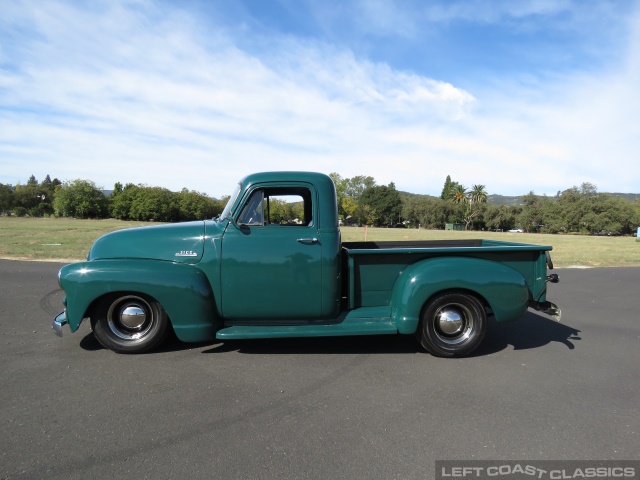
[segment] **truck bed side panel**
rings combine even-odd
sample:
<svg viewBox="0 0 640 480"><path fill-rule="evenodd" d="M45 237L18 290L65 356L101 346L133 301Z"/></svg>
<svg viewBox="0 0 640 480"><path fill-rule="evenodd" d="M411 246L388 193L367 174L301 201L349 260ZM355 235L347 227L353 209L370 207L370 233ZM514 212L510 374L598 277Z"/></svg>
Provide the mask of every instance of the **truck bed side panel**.
<svg viewBox="0 0 640 480"><path fill-rule="evenodd" d="M413 333L418 325L422 308L433 295L439 292L449 290L463 290L472 292L486 301L494 313L497 322L502 322L516 320L526 311L529 299L529 291L522 275L510 267L492 261L466 257L443 257L424 260L410 266L404 270L394 287L391 301L393 322L400 333Z"/></svg>

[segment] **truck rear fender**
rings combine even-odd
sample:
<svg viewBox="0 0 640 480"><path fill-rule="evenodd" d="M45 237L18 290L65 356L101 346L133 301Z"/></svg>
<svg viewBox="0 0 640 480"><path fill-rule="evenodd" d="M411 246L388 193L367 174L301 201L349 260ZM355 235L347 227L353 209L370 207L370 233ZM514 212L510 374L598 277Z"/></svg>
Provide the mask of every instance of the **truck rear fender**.
<svg viewBox="0 0 640 480"><path fill-rule="evenodd" d="M391 299L392 313L392 321L400 333L407 334L414 333L418 327L422 309L432 296L442 291L455 290L466 290L474 294L493 311L497 322L505 322L517 319L528 309L529 290L523 276L514 269L493 261L467 257L441 257L421 261L407 267L400 275L394 286Z"/></svg>
<svg viewBox="0 0 640 480"><path fill-rule="evenodd" d="M104 295L116 292L134 292L148 295L160 303L168 314L175 332L181 341L204 341L214 339L216 331L221 327L222 323L217 311L211 287L204 273L194 266L163 261L149 260L98 260L78 263L65 266L60 270L60 284L66 295L66 315L71 331L76 331L83 318L90 316L93 303Z"/></svg>

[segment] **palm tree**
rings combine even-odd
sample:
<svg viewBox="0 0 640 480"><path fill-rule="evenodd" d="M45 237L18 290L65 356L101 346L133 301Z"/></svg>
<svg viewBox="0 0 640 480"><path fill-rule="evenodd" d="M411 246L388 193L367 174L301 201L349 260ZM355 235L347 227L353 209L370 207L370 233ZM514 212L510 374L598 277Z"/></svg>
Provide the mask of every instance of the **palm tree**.
<svg viewBox="0 0 640 480"><path fill-rule="evenodd" d="M467 230L472 223L474 218L479 215L479 211L474 208L474 204L485 203L487 198L487 193L484 185L473 185L472 190L466 193L466 200L468 203L467 209L465 215L465 230Z"/></svg>
<svg viewBox="0 0 640 480"><path fill-rule="evenodd" d="M462 185L458 184L455 189L452 198L455 203L465 203L469 202L468 193L466 189L467 188Z"/></svg>
<svg viewBox="0 0 640 480"><path fill-rule="evenodd" d="M485 203L487 199L487 193L485 189L485 185L473 185L472 190L468 194L469 199L470 203Z"/></svg>

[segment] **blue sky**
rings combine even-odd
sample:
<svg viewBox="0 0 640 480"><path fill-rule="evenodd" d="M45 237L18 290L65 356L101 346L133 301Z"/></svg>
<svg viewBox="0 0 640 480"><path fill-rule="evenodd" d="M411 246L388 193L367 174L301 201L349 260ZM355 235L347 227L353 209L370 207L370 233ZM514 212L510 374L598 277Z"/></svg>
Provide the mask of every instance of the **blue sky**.
<svg viewBox="0 0 640 480"><path fill-rule="evenodd" d="M218 197L230 193L240 176L260 170L307 170L339 173L343 176L372 175L380 185L394 181L399 190L439 196L447 174L464 185L484 184L489 192L513 196L530 192L549 194L589 181L601 191L640 193L640 3L636 1L361 0L117 1L0 1L0 183L25 183L32 173L40 180L47 174L62 180L87 179L108 190L117 182L141 183L178 190L184 187Z"/></svg>

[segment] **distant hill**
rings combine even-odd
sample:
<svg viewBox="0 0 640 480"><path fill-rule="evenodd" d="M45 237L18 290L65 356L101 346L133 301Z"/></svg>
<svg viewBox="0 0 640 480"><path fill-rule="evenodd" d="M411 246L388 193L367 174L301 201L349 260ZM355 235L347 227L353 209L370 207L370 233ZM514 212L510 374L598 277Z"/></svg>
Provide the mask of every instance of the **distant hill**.
<svg viewBox="0 0 640 480"><path fill-rule="evenodd" d="M427 197L436 198L435 196L424 194L417 194L401 191L397 192L399 193L401 197L405 197L409 198L414 197ZM436 197L439 198L439 197L440 196Z"/></svg>
<svg viewBox="0 0 640 480"><path fill-rule="evenodd" d="M523 196L507 196L492 194L487 196L487 204L502 205L515 206L523 204Z"/></svg>
<svg viewBox="0 0 640 480"><path fill-rule="evenodd" d="M610 195L632 201L636 200L640 200L640 193L631 194L629 193L611 193Z"/></svg>
<svg viewBox="0 0 640 480"><path fill-rule="evenodd" d="M523 200L523 196L507 196L492 194L487 196L487 204L504 205L515 206L524 204ZM612 195L612 196L625 199L631 201L640 200L640 193L616 193L598 192L600 193ZM550 196L549 199L555 199L555 196Z"/></svg>

